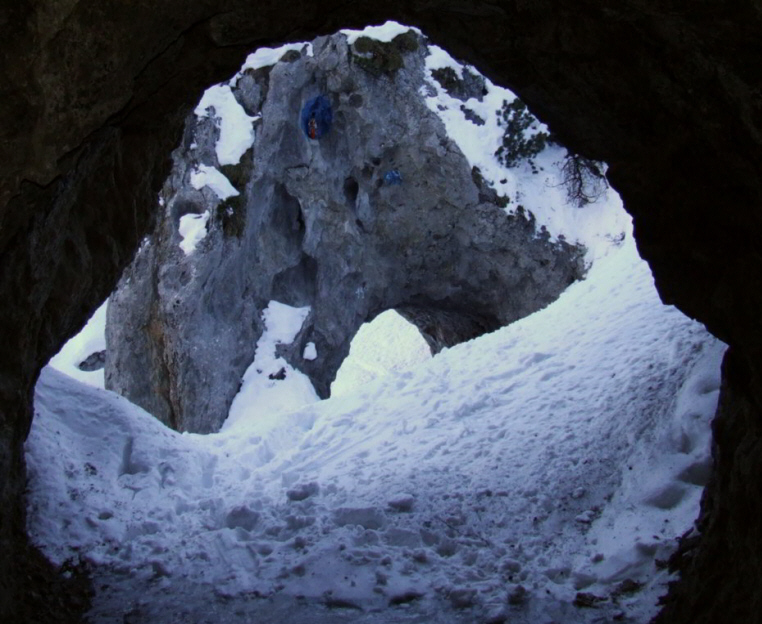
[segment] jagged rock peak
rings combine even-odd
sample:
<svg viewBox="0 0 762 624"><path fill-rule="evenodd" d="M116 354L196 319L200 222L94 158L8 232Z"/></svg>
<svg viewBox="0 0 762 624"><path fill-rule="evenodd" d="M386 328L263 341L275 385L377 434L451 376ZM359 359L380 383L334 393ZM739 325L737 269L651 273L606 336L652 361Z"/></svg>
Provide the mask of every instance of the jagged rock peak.
<svg viewBox="0 0 762 624"><path fill-rule="evenodd" d="M412 29L386 41L338 34L289 48L275 64L266 65L254 54L230 83L212 88L188 119L182 144L173 154L174 167L162 193L160 223L125 274L111 300L108 314L106 384L180 431L211 432L221 427L264 330L262 312L271 300L310 310L293 343L279 345L278 355L309 378L324 398L358 328L384 310L395 309L418 327L434 351L493 330L547 305L583 273L582 249L539 232L531 212L505 212L505 202L472 167L448 134L439 116L426 105L425 96L437 87L426 67L427 40ZM462 83L440 71L440 86L455 89L458 98L485 88L483 79L469 73ZM260 372L277 381L278 370Z"/></svg>

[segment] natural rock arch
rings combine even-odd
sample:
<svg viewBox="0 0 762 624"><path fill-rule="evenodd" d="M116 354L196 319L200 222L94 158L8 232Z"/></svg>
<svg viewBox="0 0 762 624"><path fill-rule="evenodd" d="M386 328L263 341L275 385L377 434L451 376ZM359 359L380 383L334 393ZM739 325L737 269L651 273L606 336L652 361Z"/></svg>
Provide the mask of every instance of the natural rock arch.
<svg viewBox="0 0 762 624"><path fill-rule="evenodd" d="M26 0L4 8L0 26L5 52L2 73L5 93L0 108L0 286L5 302L0 324L5 342L0 362L1 445L0 612L14 620L28 583L14 570L26 551L23 526L23 443L31 418L31 391L39 369L108 293L151 223L153 200L169 169L168 154L179 138L184 115L203 89L236 69L247 49L272 42L307 39L339 29L392 18L421 27L429 36L514 91L575 150L610 163L609 176L634 218L639 247L654 271L662 297L703 322L730 345L716 426L715 473L705 498L700 546L661 621L719 622L752 620L760 611L760 542L761 372L762 336L758 327L762 262L758 249L759 207L762 194L759 86L762 21L756 2L710 0L684 8L651 1L612 6L606 2L450 2L355 4L328 1L309 6L284 2L251 3L233 0L196 4L167 0L151 10L114 1L91 4Z"/></svg>
<svg viewBox="0 0 762 624"><path fill-rule="evenodd" d="M499 328L544 307L584 273L583 247L552 237L529 210L513 201L514 215L502 209L511 200L492 189L447 134L441 118L427 106L422 89L430 95L446 88L427 76L424 63L430 52L425 37L407 29L387 44L361 37L351 44L343 33L317 39L302 51L290 50L275 65L247 69L228 85L213 86L188 120L182 143L173 155L174 168L162 191L158 230L144 243L110 299L107 331L106 384L177 430L206 433L220 429L265 328L261 313L271 301L311 309L293 344L278 346L285 361L308 376L320 397L325 397L359 327L385 310L396 309L419 329L434 352ZM252 118L256 131L230 156L233 109L239 115L244 136ZM326 125L320 132L299 121L317 102L325 109ZM195 248L180 233L186 221L204 223ZM394 59L393 69L376 70L379 60ZM359 56L361 49L374 46L376 56ZM483 79L474 96L483 100ZM278 368L258 374L278 375ZM302 355L311 343L311 357ZM224 165L241 154L240 162Z"/></svg>

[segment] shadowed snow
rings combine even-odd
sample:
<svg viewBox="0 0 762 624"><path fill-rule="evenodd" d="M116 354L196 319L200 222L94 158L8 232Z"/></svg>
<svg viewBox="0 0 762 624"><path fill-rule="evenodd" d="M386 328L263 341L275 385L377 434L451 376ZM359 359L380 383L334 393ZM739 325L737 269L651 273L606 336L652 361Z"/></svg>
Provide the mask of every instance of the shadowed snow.
<svg viewBox="0 0 762 624"><path fill-rule="evenodd" d="M607 598L600 608L622 609L639 622L647 621L668 577L653 564L671 553L675 538L692 527L709 461L709 422L716 404L722 345L678 311L659 302L648 268L629 239L594 265L586 281L572 285L555 304L504 329L450 349L412 369L383 376L343 396L292 411L239 420L218 434L203 436L175 433L135 406L110 393L85 386L46 368L37 387L36 416L27 447L30 479L29 529L36 543L56 562L80 555L120 574L123 593L141 583L217 596L292 596L373 610L415 595L415 608L448 610L462 598L484 612L505 607L508 594L521 584L529 596L521 618L565 610L580 589ZM638 593L610 598L620 583L628 579L645 585ZM126 599L114 589L100 598L106 602Z"/></svg>

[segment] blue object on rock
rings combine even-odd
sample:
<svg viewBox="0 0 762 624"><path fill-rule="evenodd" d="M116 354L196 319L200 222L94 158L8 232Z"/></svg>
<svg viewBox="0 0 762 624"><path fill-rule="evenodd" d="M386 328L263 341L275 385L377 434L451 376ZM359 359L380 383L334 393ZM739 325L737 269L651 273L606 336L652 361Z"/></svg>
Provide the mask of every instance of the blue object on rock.
<svg viewBox="0 0 762 624"><path fill-rule="evenodd" d="M304 106L301 113L301 126L303 131L308 138L315 140L319 139L330 131L332 120L332 108L330 102L326 96L320 95L309 100Z"/></svg>
<svg viewBox="0 0 762 624"><path fill-rule="evenodd" d="M402 185L402 177L399 171L394 169L387 172L384 176L384 182L388 185Z"/></svg>

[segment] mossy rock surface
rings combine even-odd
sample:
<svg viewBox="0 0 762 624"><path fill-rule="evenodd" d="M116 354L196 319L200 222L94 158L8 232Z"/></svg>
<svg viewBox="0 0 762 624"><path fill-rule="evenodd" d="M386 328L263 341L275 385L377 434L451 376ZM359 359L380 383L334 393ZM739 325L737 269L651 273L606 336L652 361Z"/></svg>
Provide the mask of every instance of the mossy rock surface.
<svg viewBox="0 0 762 624"><path fill-rule="evenodd" d="M484 76L464 66L460 73L452 67L443 67L432 70L432 76L449 95L461 101L465 102L472 98L481 101L488 92Z"/></svg>
<svg viewBox="0 0 762 624"><path fill-rule="evenodd" d="M246 222L246 210L243 201L243 196L247 184L251 176L253 168L253 152L251 148L243 154L238 164L221 166L220 170L241 194L227 198L218 204L216 211L216 218L221 224L225 236L241 238Z"/></svg>
<svg viewBox="0 0 762 624"><path fill-rule="evenodd" d="M501 146L496 150L495 155L503 166L510 168L516 166L523 161L528 161L534 173L538 173L532 159L546 148L551 136L546 132L539 129L539 122L529 111L526 106L520 99L516 98L511 102L504 101L502 109L498 111L498 124L504 128Z"/></svg>
<svg viewBox="0 0 762 624"><path fill-rule="evenodd" d="M248 181L251 177L251 173L253 169L253 151L250 147L241 157L238 164L232 165L233 164L219 166L221 172L239 192L243 192Z"/></svg>
<svg viewBox="0 0 762 624"><path fill-rule="evenodd" d="M392 44L402 53L414 52L418 50L419 46L419 36L414 30L408 30L408 31L397 36L392 40Z"/></svg>
<svg viewBox="0 0 762 624"><path fill-rule="evenodd" d="M280 57L279 62L291 63L295 62L301 58L301 53L297 50L292 49L287 51Z"/></svg>
<svg viewBox="0 0 762 624"><path fill-rule="evenodd" d="M417 50L419 46L418 36L412 29L397 36L390 42L383 42L367 37L359 37L353 44L353 61L360 67L375 77L386 75L391 76L404 66L403 55Z"/></svg>
<svg viewBox="0 0 762 624"><path fill-rule="evenodd" d="M452 67L443 67L432 70L432 76L442 87L444 89L449 92L457 88L460 82L458 75Z"/></svg>

